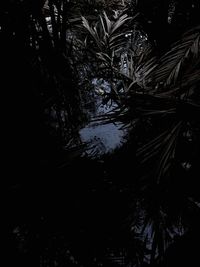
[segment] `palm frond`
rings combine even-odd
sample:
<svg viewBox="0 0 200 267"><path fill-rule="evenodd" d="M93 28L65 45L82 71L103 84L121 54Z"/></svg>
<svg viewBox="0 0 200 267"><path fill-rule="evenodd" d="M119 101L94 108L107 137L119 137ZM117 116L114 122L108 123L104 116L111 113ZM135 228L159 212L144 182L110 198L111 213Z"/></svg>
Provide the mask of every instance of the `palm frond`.
<svg viewBox="0 0 200 267"><path fill-rule="evenodd" d="M85 28L90 34L95 41L95 42L99 49L101 49L100 39L96 30L95 27L90 26L89 22L88 21L85 17L82 17L82 23Z"/></svg>
<svg viewBox="0 0 200 267"><path fill-rule="evenodd" d="M180 130L182 126L182 121L180 121L175 125L173 126L167 137L163 140L164 144L164 147L160 157L159 164L157 170L157 183L159 183L161 178L161 177L165 175L169 169L171 165L171 160L175 158L176 147L177 143L177 138L180 132Z"/></svg>
<svg viewBox="0 0 200 267"><path fill-rule="evenodd" d="M169 129L164 131L164 132L157 136L145 145L138 150L137 155L140 159L140 162L143 164L149 161L150 160L154 159L154 157L160 155L158 161L157 172L156 170L157 176L157 183L159 183L162 176L164 176L167 172L170 166L171 160L175 158L175 155L177 140L180 130L182 126L182 121L179 121Z"/></svg>
<svg viewBox="0 0 200 267"><path fill-rule="evenodd" d="M100 52L104 52L106 51L112 53L111 51L114 49L118 49L118 48L122 49L125 44L126 40L125 36L127 32L127 30L122 29L122 28L128 20L133 19L126 14L125 14L121 16L115 21L109 19L105 11L104 11L102 15L99 16L99 20L95 26L90 25L88 21L85 17L82 17L82 23L84 27L90 34L95 42L95 46L96 44Z"/></svg>
<svg viewBox="0 0 200 267"><path fill-rule="evenodd" d="M155 56L149 56L151 53L151 49L147 49L145 52L145 56L142 52L138 57L133 51L129 51L129 53L121 56L121 72L119 72L131 81L131 82L128 87L127 92L131 89L132 89L133 85L136 84L142 89L146 89L147 90L149 88L148 85L152 79L150 75L153 72L157 66L157 60ZM125 61L126 67L124 68L123 66Z"/></svg>
<svg viewBox="0 0 200 267"><path fill-rule="evenodd" d="M199 56L200 50L200 36L199 29L200 31L200 26L199 26L195 28L194 29L187 32L182 36L182 39L173 45L172 46L170 51L163 55L159 61L159 65L153 73L150 74L154 76L155 82L156 83L161 83L166 87L170 85L174 85L176 83L180 76L180 72L182 71L185 66L186 61L191 60L197 60Z"/></svg>
<svg viewBox="0 0 200 267"><path fill-rule="evenodd" d="M111 36L113 34L121 28L121 26L125 24L125 22L126 22L132 18L127 16L129 15L125 14L123 15L120 17L119 17L117 21L112 24L111 33L110 31Z"/></svg>
<svg viewBox="0 0 200 267"><path fill-rule="evenodd" d="M194 89L193 87L197 85L200 81L200 70L195 70L195 71L183 75L181 79L181 83L176 84L169 89L168 90L164 90L160 92L157 92L157 96L165 96L169 97L174 96L179 96L183 98L186 96L189 97L193 94Z"/></svg>

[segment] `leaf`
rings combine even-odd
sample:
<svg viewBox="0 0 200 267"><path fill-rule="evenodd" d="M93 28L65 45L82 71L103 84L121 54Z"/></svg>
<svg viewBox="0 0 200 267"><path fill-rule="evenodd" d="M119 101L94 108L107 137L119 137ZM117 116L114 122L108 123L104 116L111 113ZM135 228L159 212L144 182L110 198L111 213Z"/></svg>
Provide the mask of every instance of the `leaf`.
<svg viewBox="0 0 200 267"><path fill-rule="evenodd" d="M163 55L159 61L159 65L158 66L154 72L154 77L155 83L160 83L161 81L164 85L166 87L170 85L174 85L180 77L180 73L185 65L186 61L196 59L199 57L200 51L200 33L196 30L199 29L200 31L200 26L184 34L181 40L174 44L172 46L170 51Z"/></svg>
<svg viewBox="0 0 200 267"><path fill-rule="evenodd" d="M127 16L129 15L125 14L123 15L112 25L111 34L112 34L116 31L127 21L131 19L132 18Z"/></svg>
<svg viewBox="0 0 200 267"><path fill-rule="evenodd" d="M107 29L107 33L111 34L110 33L112 24L107 15L105 11L103 13L106 23Z"/></svg>

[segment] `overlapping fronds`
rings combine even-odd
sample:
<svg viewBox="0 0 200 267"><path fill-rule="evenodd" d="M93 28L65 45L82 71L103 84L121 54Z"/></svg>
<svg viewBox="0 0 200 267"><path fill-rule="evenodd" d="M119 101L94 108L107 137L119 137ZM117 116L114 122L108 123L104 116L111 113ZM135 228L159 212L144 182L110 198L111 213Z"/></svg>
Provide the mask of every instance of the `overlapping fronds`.
<svg viewBox="0 0 200 267"><path fill-rule="evenodd" d="M149 124L151 128L160 126L158 131L152 130L152 136L146 139L149 141L139 146L137 154L139 162L146 166L152 163L156 165L154 174L155 178L158 183L169 174L174 161L176 161L177 147L181 138L179 138L183 132L183 126L191 120L196 122L200 121L194 119L199 113L200 108L199 99L199 94L200 72L199 68L200 56L200 25L185 33L179 41L173 44L170 50L158 59L150 54L146 57L142 54L137 59L133 54L126 59L127 69L125 76L132 81L129 86L127 92L130 88L130 100L128 101L130 109L123 110L120 119L131 118L133 122Z"/></svg>
<svg viewBox="0 0 200 267"><path fill-rule="evenodd" d="M157 67L156 58L154 57L150 57L152 58L145 60L147 61L143 61L142 57L142 55L140 59L139 59L137 67L135 71L135 78L138 85L145 89L147 89L147 83L148 83L150 79L149 78L149 74Z"/></svg>
<svg viewBox="0 0 200 267"><path fill-rule="evenodd" d="M136 84L142 89L148 89L148 83L150 82L151 78L150 79L150 74L157 66L157 60L155 56L151 56L151 52L152 52L151 48L147 48L139 55L135 54L135 52L131 50L127 51L129 52L121 55L120 71L120 73L124 76L131 82L127 87L126 90L127 92L134 87L135 83Z"/></svg>
<svg viewBox="0 0 200 267"><path fill-rule="evenodd" d="M175 157L175 155L177 140L180 130L182 126L182 121L178 121L178 122L173 125L173 126L151 140L146 144L138 150L138 155L141 159L141 163L144 163L152 159L159 154L160 155L156 172L157 172L157 183L161 182L160 181L160 178L166 174L169 169L171 162Z"/></svg>
<svg viewBox="0 0 200 267"><path fill-rule="evenodd" d="M104 14L99 16L99 20L95 25L91 25L85 17L82 17L82 23L84 27L89 33L98 48L99 51L103 51L104 52L109 50L109 51L123 47L124 42L125 44L126 38L125 40L126 31L121 31L126 22L130 20L132 18L125 14L121 15L116 21L113 21L109 19L105 11L102 13Z"/></svg>
<svg viewBox="0 0 200 267"><path fill-rule="evenodd" d="M181 74L183 70L185 71L186 64L190 61L190 71L199 58L200 50L200 26L199 26L185 33L179 41L172 45L170 51L165 54L160 58L158 68L157 66L156 70L152 73L154 78L155 83L164 85L164 87L171 85L175 85L178 80L181 79Z"/></svg>

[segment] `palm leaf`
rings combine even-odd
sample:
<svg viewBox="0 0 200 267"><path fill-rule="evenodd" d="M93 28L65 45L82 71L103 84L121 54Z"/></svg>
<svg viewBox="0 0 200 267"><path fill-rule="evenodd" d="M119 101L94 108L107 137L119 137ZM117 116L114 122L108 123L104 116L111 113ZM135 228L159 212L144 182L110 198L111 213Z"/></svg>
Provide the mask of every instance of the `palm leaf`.
<svg viewBox="0 0 200 267"><path fill-rule="evenodd" d="M108 17L105 11L103 13L106 24L107 32L108 33L110 34L111 29L112 25L112 23Z"/></svg>
<svg viewBox="0 0 200 267"><path fill-rule="evenodd" d="M176 84L169 89L164 91L158 92L157 91L157 96L166 97L179 96L183 98L184 97L187 95L187 97L191 97L190 96L193 92L193 87L197 85L200 81L200 70L196 70L194 71L186 74L182 76L181 82L180 84Z"/></svg>
<svg viewBox="0 0 200 267"><path fill-rule="evenodd" d="M158 161L158 165L156 174L157 178L157 183L159 183L162 176L166 174L168 170L171 165L171 161L175 156L175 151L177 142L177 138L179 134L180 130L182 126L182 121L179 121L168 130L166 130L162 133L149 142L138 150L137 155L140 159L140 162L143 164L149 161L149 160L153 160L154 156L160 155L160 157Z"/></svg>
<svg viewBox="0 0 200 267"><path fill-rule="evenodd" d="M102 13L104 14L99 16L99 20L96 25L95 27L90 26L90 25L88 21L85 17L82 17L82 23L84 27L90 34L95 42L95 43L100 51L100 52L104 52L107 51L108 53L112 53L112 50L122 49L127 41L125 37L127 30L119 32L119 31L125 23L126 21L131 19L132 18L125 14L118 18L116 22L109 19L105 11Z"/></svg>
<svg viewBox="0 0 200 267"><path fill-rule="evenodd" d="M154 72L153 74L155 81L155 83L163 83L165 87L170 85L174 85L180 76L180 73L184 66L185 66L186 60L190 60L195 59L195 60L199 57L200 49L200 36L199 29L200 31L200 26L199 26L194 29L188 32L187 32L183 35L181 40L173 45L170 51L163 55L160 60L157 68Z"/></svg>
<svg viewBox="0 0 200 267"><path fill-rule="evenodd" d="M182 126L182 120L175 125L173 127L168 135L164 141L165 144L164 145L163 152L162 152L157 171L157 183L159 183L162 176L163 175L166 173L171 165L170 163L171 159L174 159L175 155L175 151L177 142L177 138L179 134L180 130Z"/></svg>
<svg viewBox="0 0 200 267"><path fill-rule="evenodd" d="M115 31L119 30L120 27L126 22L132 18L127 16L129 15L125 14L120 17L119 18L115 23L113 23L110 33L110 34L114 34L115 32Z"/></svg>

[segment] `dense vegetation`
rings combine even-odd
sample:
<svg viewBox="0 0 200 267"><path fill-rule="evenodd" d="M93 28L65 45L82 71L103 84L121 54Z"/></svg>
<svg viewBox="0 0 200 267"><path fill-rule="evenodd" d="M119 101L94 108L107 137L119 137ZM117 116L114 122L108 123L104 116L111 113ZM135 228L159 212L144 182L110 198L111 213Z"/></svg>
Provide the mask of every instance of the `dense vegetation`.
<svg viewBox="0 0 200 267"><path fill-rule="evenodd" d="M4 165L3 189L5 187L5 227L8 231L8 267L17 264L24 266L101 266L105 265L158 266L171 266L185 263L192 267L198 260L198 248L200 215L200 196L198 188L200 155L200 95L199 91L200 79L200 4L198 0L148 0L129 1L61 0L36 1L30 0L10 0L1 2L0 26L2 77L2 99L5 104L3 119ZM80 141L79 131L88 119L85 109L88 95L95 90L91 82L94 78L102 79L110 85L110 92L99 87L98 92L104 105L115 104L114 111L95 118L96 122L104 124L121 122L129 133L126 143L112 153L92 159L82 155L88 147Z"/></svg>

